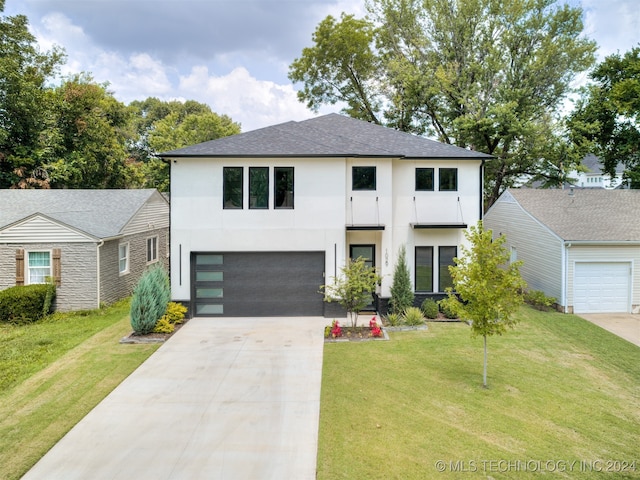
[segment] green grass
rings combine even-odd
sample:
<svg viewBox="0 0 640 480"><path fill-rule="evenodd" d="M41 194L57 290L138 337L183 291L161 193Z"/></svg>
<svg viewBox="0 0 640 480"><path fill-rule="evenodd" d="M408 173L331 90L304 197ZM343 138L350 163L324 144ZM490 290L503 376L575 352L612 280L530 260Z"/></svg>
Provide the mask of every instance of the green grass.
<svg viewBox="0 0 640 480"><path fill-rule="evenodd" d="M521 322L504 336L488 338L488 389L482 388L482 338L470 338L470 328L464 323L430 323L429 331L391 333L391 342L326 343L324 353L317 479L534 478L640 478L640 348L625 341L576 316L543 312L523 307L519 314ZM614 461L635 462L635 471L618 472L624 466ZM560 461L579 462L564 465ZM609 468L614 472L597 471Z"/></svg>
<svg viewBox="0 0 640 480"><path fill-rule="evenodd" d="M104 309L70 314L55 314L35 324L17 326L0 324L0 442L0 479L18 479L70 429L149 356L159 345L121 345L118 341L131 331L128 315L130 305L125 301Z"/></svg>

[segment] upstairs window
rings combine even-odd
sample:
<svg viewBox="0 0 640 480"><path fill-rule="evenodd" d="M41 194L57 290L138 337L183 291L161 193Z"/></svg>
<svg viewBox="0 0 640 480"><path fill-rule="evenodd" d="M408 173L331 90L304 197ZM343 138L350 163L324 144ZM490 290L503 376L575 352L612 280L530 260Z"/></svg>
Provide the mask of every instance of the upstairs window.
<svg viewBox="0 0 640 480"><path fill-rule="evenodd" d="M268 193L269 189L269 167L249 167L249 209L268 209L269 205L268 199L269 195Z"/></svg>
<svg viewBox="0 0 640 480"><path fill-rule="evenodd" d="M457 168L439 168L439 191L457 191Z"/></svg>
<svg viewBox="0 0 640 480"><path fill-rule="evenodd" d="M243 167L223 167L223 209L243 209Z"/></svg>
<svg viewBox="0 0 640 480"><path fill-rule="evenodd" d="M294 167L274 167L274 208L279 209L294 209Z"/></svg>
<svg viewBox="0 0 640 480"><path fill-rule="evenodd" d="M417 191L434 191L434 168L416 168L415 189Z"/></svg>
<svg viewBox="0 0 640 480"><path fill-rule="evenodd" d="M374 166L369 167L365 166L352 166L352 190L371 190L376 191L376 167Z"/></svg>

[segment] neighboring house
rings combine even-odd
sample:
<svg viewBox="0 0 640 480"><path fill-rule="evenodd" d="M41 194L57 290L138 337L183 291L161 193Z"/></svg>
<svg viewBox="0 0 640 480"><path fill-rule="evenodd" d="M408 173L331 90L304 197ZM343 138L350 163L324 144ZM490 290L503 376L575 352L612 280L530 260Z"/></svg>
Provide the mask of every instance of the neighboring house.
<svg viewBox="0 0 640 480"><path fill-rule="evenodd" d="M171 278L173 299L188 305L193 316L338 315L332 304L325 304L318 288L337 276L348 258L363 257L383 275L376 307L386 309L398 249L405 244L415 290L424 296L441 292L452 283L447 268L458 253L467 225L474 225L481 216L483 164L490 156L335 114L298 122L289 122L164 153L163 158L171 164Z"/></svg>
<svg viewBox="0 0 640 480"><path fill-rule="evenodd" d="M580 188L595 188L614 189L620 187L623 181L624 165L619 163L616 168L616 175L612 178L609 174L603 173L603 165L600 158L592 154L588 154L583 159L581 163L587 170L583 172L572 171L569 175L572 184Z"/></svg>
<svg viewBox="0 0 640 480"><path fill-rule="evenodd" d="M138 279L147 266L159 262L168 265L169 203L156 189L138 190L0 190L0 289L43 282L49 277L55 280L57 287L56 309L63 310L94 309L103 304L109 304L130 294Z"/></svg>
<svg viewBox="0 0 640 480"><path fill-rule="evenodd" d="M496 236L502 234L506 236L506 247L510 249L512 259L523 260L521 272L530 289L543 291L546 295L555 297L564 311L570 313L619 312L639 313L640 303L640 190L572 189L560 190L510 189L503 193L485 215L484 224Z"/></svg>

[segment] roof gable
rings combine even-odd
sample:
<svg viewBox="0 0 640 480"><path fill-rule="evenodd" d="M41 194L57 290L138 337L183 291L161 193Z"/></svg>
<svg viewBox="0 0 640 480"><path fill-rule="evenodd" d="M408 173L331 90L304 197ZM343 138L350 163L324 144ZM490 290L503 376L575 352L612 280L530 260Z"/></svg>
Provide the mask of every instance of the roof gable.
<svg viewBox="0 0 640 480"><path fill-rule="evenodd" d="M330 114L299 122L292 121L199 144L163 153L162 157L179 157L280 156L350 156L424 158L441 158L486 160L492 158L490 155L450 145L338 114Z"/></svg>
<svg viewBox="0 0 640 480"><path fill-rule="evenodd" d="M98 240L94 237L90 236L67 225L56 221L42 214L36 213L24 219L4 227L0 228L0 242L5 243L36 243L59 242L94 242Z"/></svg>
<svg viewBox="0 0 640 480"><path fill-rule="evenodd" d="M551 189L509 189L504 193L506 201L513 199L527 212L565 241L592 241L615 242L640 241L640 223L637 218L640 210L640 190L570 189L565 190Z"/></svg>
<svg viewBox="0 0 640 480"><path fill-rule="evenodd" d="M130 220L153 195L159 195L156 189L120 190L0 190L0 228L13 224L35 214L40 214L76 230L97 238L106 238L118 236Z"/></svg>

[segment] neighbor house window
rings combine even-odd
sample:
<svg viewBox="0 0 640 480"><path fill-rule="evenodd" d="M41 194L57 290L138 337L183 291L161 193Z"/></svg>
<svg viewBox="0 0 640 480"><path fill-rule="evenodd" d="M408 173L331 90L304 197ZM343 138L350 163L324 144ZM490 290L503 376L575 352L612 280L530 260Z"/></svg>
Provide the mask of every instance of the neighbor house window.
<svg viewBox="0 0 640 480"><path fill-rule="evenodd" d="M157 262L158 258L158 237L156 236L147 238L147 263Z"/></svg>
<svg viewBox="0 0 640 480"><path fill-rule="evenodd" d="M439 191L457 191L457 168L439 168Z"/></svg>
<svg viewBox="0 0 640 480"><path fill-rule="evenodd" d="M268 209L269 173L269 167L249 167L249 209Z"/></svg>
<svg viewBox="0 0 640 480"><path fill-rule="evenodd" d="M243 209L243 167L223 167L223 209Z"/></svg>
<svg viewBox="0 0 640 480"><path fill-rule="evenodd" d="M352 166L352 190L376 190L376 166Z"/></svg>
<svg viewBox="0 0 640 480"><path fill-rule="evenodd" d="M28 284L41 284L46 283L48 277L52 277L51 260L51 253L48 251L37 251L35 252L28 252L28 264L27 262L28 280Z"/></svg>
<svg viewBox="0 0 640 480"><path fill-rule="evenodd" d="M415 290L422 292L433 292L433 247L415 247Z"/></svg>
<svg viewBox="0 0 640 480"><path fill-rule="evenodd" d="M434 168L416 168L415 187L416 191L434 191Z"/></svg>
<svg viewBox="0 0 640 480"><path fill-rule="evenodd" d="M121 274L128 273L129 269L129 243L119 245L118 253L119 261L119 273Z"/></svg>
<svg viewBox="0 0 640 480"><path fill-rule="evenodd" d="M454 259L457 255L457 246L441 246L439 249L439 292L444 292L449 287L454 287L452 278L448 267L455 265Z"/></svg>
<svg viewBox="0 0 640 480"><path fill-rule="evenodd" d="M274 208L281 209L294 209L294 167L274 167Z"/></svg>

